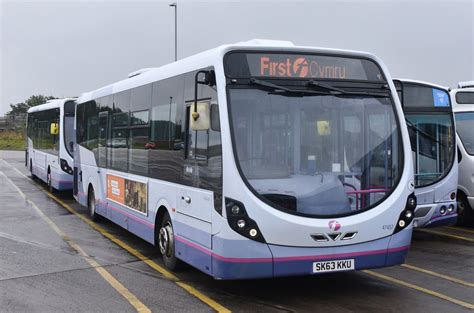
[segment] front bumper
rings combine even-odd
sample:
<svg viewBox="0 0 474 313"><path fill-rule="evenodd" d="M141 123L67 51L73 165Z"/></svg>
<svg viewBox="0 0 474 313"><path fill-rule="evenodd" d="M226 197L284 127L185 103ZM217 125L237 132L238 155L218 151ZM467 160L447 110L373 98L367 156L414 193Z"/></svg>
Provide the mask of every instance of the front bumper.
<svg viewBox="0 0 474 313"><path fill-rule="evenodd" d="M430 204L421 204L417 206L415 210L414 227L419 227L419 228L440 226L451 225L455 223L457 219L457 205L456 201L447 201L445 202L436 203ZM448 212L447 207L448 209L449 205L453 205L455 209L451 212ZM447 209L445 214L441 214L440 210L443 206Z"/></svg>
<svg viewBox="0 0 474 313"><path fill-rule="evenodd" d="M369 242L344 246L312 248L300 247L290 247L259 243L248 240L243 241L227 240L217 237L213 237L212 268L212 275L217 279L244 279L288 276L307 275L313 274L313 262L324 261L333 261L347 259L355 259L355 270L384 267L403 263L407 254L410 245L412 230L411 226L394 235ZM248 250L242 254L237 252L241 249ZM231 256L241 254L237 257Z"/></svg>

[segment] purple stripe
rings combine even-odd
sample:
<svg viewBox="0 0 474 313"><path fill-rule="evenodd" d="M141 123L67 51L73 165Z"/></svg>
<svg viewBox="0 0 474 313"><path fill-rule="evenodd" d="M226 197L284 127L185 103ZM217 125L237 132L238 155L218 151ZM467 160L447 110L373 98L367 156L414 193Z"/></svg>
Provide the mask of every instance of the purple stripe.
<svg viewBox="0 0 474 313"><path fill-rule="evenodd" d="M110 208L115 211L125 215L138 222L145 225L149 228L154 229L154 224L151 223L147 221L145 221L125 211L125 210L114 206L109 203L108 204L107 208ZM99 199L99 202L107 203L107 201L100 201Z"/></svg>
<svg viewBox="0 0 474 313"><path fill-rule="evenodd" d="M453 212L445 214L446 215L440 215L432 216L430 220L428 221L432 222L431 221L439 219L445 217L453 216L456 211L453 211Z"/></svg>
<svg viewBox="0 0 474 313"><path fill-rule="evenodd" d="M183 243L209 255L210 253L215 258L222 261L228 262L243 263L266 262L273 262L271 261L279 262L294 261L303 260L324 259L328 259L348 257L364 256L367 255L382 254L401 251L408 250L410 246L404 246L387 249L374 250L358 252L348 253L331 254L312 256L298 256L288 257L264 258L240 258L226 257L216 254L211 251L204 248L179 236L175 236L177 240Z"/></svg>

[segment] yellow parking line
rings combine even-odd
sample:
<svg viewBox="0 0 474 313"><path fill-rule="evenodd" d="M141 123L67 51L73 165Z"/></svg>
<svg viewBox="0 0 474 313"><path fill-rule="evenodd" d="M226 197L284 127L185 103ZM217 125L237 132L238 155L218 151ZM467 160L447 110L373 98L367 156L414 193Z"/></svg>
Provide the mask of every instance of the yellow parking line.
<svg viewBox="0 0 474 313"><path fill-rule="evenodd" d="M456 239L465 241L470 242L474 242L474 238L470 238L462 236L445 233L440 231L425 229L417 229L417 231L422 232L438 235Z"/></svg>
<svg viewBox="0 0 474 313"><path fill-rule="evenodd" d="M363 270L362 272L380 279L388 281L402 286L416 290L424 293L441 299L458 305L472 310L474 309L474 304L459 300L438 292L416 285L407 282L385 275L369 270Z"/></svg>
<svg viewBox="0 0 474 313"><path fill-rule="evenodd" d="M176 276L155 262L147 258L141 253L110 233L102 227L82 215L66 203L57 197L42 188L38 188L43 192L62 206L71 213L75 215L95 230L146 264L156 271L160 273L165 277L173 281L183 289L203 302L216 311L226 313L231 311L214 300L203 294L193 287L182 281ZM22 173L17 169L4 160L2 160L6 163L22 176L30 180L30 178Z"/></svg>
<svg viewBox="0 0 474 313"><path fill-rule="evenodd" d="M460 227L452 227L448 226L445 228L451 229L456 231L467 232L465 233L470 233L474 234L474 230L471 230Z"/></svg>
<svg viewBox="0 0 474 313"><path fill-rule="evenodd" d="M407 268L416 271L420 272L440 278L453 282L470 287L474 287L474 283L469 282L453 277L439 273L422 268L412 265L406 264L402 264L401 267Z"/></svg>
<svg viewBox="0 0 474 313"><path fill-rule="evenodd" d="M43 212L33 201L29 200L16 184L1 171L0 170L0 175L4 177L16 190L21 196L56 233L72 248L81 255L82 258L88 262L90 266L94 268L101 276L107 282L135 308L137 312L147 313L152 311L146 306L122 284L97 262L93 259L77 244L72 240L47 216Z"/></svg>

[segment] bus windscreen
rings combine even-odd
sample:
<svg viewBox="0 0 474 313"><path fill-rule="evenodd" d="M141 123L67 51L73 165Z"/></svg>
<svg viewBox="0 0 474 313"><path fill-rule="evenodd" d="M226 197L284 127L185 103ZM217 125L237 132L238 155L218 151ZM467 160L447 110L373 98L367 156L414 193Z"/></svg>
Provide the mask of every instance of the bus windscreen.
<svg viewBox="0 0 474 313"><path fill-rule="evenodd" d="M227 77L234 78L262 77L267 78L308 79L352 80L384 82L385 78L377 64L368 59L348 57L310 54L305 54L246 52L234 52L227 55L225 61L225 68Z"/></svg>

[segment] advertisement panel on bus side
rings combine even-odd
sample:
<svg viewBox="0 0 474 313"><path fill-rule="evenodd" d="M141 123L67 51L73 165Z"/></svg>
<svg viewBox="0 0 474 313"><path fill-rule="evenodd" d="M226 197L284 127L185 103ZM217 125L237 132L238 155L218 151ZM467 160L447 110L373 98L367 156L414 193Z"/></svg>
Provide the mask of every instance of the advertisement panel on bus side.
<svg viewBox="0 0 474 313"><path fill-rule="evenodd" d="M147 184L145 183L136 181L113 175L107 174L107 199L122 205L146 215L148 214L147 205Z"/></svg>

